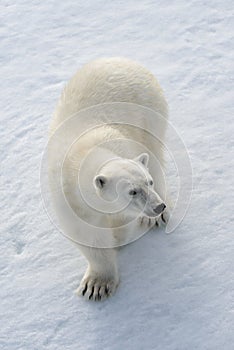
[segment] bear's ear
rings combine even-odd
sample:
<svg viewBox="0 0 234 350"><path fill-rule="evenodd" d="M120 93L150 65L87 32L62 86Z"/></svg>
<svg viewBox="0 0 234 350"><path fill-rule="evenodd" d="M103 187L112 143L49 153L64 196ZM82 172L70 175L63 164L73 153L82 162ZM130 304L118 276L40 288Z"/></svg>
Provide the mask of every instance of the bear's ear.
<svg viewBox="0 0 234 350"><path fill-rule="evenodd" d="M102 189L105 185L107 181L106 177L102 175L97 175L94 179L94 183L97 188Z"/></svg>
<svg viewBox="0 0 234 350"><path fill-rule="evenodd" d="M143 153L141 154L137 157L134 159L136 161L141 163L146 167L148 166L149 158L149 154L147 153Z"/></svg>

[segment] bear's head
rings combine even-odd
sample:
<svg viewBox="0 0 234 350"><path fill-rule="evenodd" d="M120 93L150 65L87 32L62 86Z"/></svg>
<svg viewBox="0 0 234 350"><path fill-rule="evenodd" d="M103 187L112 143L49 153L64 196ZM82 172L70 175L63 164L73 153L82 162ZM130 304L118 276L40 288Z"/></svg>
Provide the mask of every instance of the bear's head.
<svg viewBox="0 0 234 350"><path fill-rule="evenodd" d="M143 153L133 159L115 158L110 160L101 167L93 182L98 196L104 200L110 202L110 209L111 207L111 203L117 203L119 207L128 212L135 213L133 212L142 213L148 216L158 216L163 212L166 206L163 201L154 189L154 183L152 177L149 172L148 167L149 156L147 153Z"/></svg>

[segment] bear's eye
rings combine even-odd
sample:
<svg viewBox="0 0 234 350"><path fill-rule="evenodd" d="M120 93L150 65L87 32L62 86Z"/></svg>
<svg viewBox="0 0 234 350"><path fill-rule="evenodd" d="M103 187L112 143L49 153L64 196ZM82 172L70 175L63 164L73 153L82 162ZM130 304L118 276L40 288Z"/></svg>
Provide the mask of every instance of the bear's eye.
<svg viewBox="0 0 234 350"><path fill-rule="evenodd" d="M149 182L150 187L151 186L153 185L153 181L151 179Z"/></svg>
<svg viewBox="0 0 234 350"><path fill-rule="evenodd" d="M130 190L129 193L129 195L134 196L136 196L137 195L137 191L135 190Z"/></svg>

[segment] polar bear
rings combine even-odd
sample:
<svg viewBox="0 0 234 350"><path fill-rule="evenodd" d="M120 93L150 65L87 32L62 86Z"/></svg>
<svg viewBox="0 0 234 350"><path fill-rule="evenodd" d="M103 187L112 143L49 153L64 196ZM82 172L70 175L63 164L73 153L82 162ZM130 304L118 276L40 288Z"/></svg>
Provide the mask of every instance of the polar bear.
<svg viewBox="0 0 234 350"><path fill-rule="evenodd" d="M119 277L116 259L119 246L126 244L135 239L134 234L138 228L145 231L167 222L169 215L165 199L165 190L162 177L163 161L163 143L167 121L167 104L159 84L153 74L136 62L125 58L114 57L98 59L83 66L66 85L56 108L50 127L50 138L57 134L56 145L49 145L49 178L53 202L63 230L67 235L71 235L88 262L88 267L77 291L88 300L102 300L114 294L119 283ZM92 236L87 229L81 228L62 203L61 194L65 196L73 213L94 227L110 229L107 235ZM70 143L65 159L61 160L60 146ZM64 180L56 182L56 177L62 162ZM94 128L87 121L88 117L93 110L92 120ZM156 131L160 141L151 135L149 131ZM62 188L61 193L57 188L58 182ZM79 142L74 141L79 133ZM72 118L76 123L68 124ZM134 221L131 227L125 225ZM115 123L119 116L120 123ZM73 119L77 114L81 117ZM157 162L152 162L154 156ZM79 237L74 239L77 232ZM123 123L126 116L127 123ZM153 119L148 117L153 114Z"/></svg>

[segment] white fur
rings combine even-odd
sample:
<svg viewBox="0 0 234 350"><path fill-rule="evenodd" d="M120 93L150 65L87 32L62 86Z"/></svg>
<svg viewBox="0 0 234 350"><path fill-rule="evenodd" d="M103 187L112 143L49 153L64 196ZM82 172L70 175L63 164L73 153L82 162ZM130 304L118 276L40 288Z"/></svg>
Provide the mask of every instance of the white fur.
<svg viewBox="0 0 234 350"><path fill-rule="evenodd" d="M94 240L92 235L79 226L62 202L61 195L57 188L58 184L55 179L59 168L61 144L70 143L85 125L85 117L78 128L69 126L60 133L57 141L49 146L49 172L50 182L55 208L59 217L64 231L70 236L74 237L75 233L79 232L79 248L88 260L88 268L78 290L78 294L82 294L87 298L95 300L102 300L115 292L119 282L118 271L116 261L116 248L99 248L93 247L111 247L127 243L133 239L136 226L132 229L117 228L130 219L138 216L139 211L143 210L137 221L137 225L149 228L161 222L161 216L153 216L153 209L162 204L164 189L159 175L159 164L149 161L148 151L155 155L162 165L163 159L163 154L160 142L154 140L141 129L135 129L126 125L102 125L81 136L78 142L71 145L63 165L63 178L62 187L70 206L79 217L101 227L110 227L109 233L98 236ZM86 65L75 74L65 87L56 109L50 128L51 135L55 135L55 131L73 115L81 110L81 118L85 109L95 105L123 102L140 105L159 113L167 119L167 106L161 89L155 77L147 70L137 63L123 58L109 58L97 60ZM127 117L133 125L137 121L143 129L158 130L162 142L165 134L166 123L160 123L157 117L151 122L146 114L141 111L136 117L130 112ZM91 202L103 206L104 214L95 212L82 198L82 193L78 190L77 175L80 170L81 176L79 180L82 185L82 191ZM118 103L112 112L105 116L101 109L95 114L94 122L104 122L118 112ZM132 202L123 212L116 214L110 213L129 203L131 190L137 186L141 188ZM147 205L141 210L140 206L147 191ZM116 189L121 194L116 202ZM83 163L85 170L82 175L81 167ZM149 184L152 179L155 183L154 187ZM95 146L94 157L90 152ZM91 126L87 122L87 128Z"/></svg>

